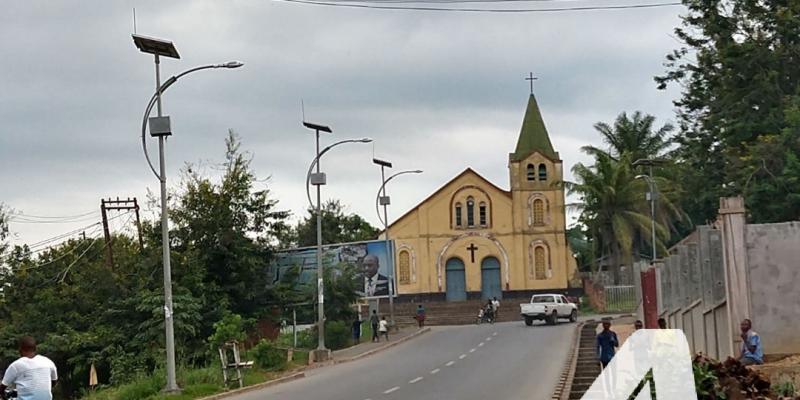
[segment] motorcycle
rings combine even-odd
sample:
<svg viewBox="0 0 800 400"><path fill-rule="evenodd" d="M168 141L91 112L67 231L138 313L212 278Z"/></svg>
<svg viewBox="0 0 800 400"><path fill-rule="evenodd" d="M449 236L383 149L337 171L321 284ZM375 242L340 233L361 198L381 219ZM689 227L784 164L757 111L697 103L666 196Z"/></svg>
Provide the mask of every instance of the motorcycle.
<svg viewBox="0 0 800 400"><path fill-rule="evenodd" d="M18 394L16 389L7 389L2 393L0 393L0 395L2 395L3 400L16 399L18 398Z"/></svg>

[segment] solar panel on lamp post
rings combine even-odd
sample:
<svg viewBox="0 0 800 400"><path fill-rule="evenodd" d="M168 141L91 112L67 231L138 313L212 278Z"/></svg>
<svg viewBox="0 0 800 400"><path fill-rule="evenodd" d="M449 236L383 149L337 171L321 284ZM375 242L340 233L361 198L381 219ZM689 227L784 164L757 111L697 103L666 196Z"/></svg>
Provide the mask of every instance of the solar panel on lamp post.
<svg viewBox="0 0 800 400"><path fill-rule="evenodd" d="M313 358L315 362L325 361L330 357L330 353L325 344L324 331L325 333L324 288L324 266L322 262L322 227L321 194L321 186L326 184L326 175L320 171L320 157L336 146L348 143L368 143L373 141L368 138L343 140L330 145L321 151L319 143L320 132L329 133L333 133L330 127L303 121L302 123L304 127L315 131L316 154L309 168L306 179L306 184L307 196L310 204L316 212L316 228L317 244L316 248L317 270L317 287L318 309L317 323L318 331L318 347L313 353ZM312 203L308 184L316 186L316 204Z"/></svg>
<svg viewBox="0 0 800 400"><path fill-rule="evenodd" d="M162 86L160 76L160 56L179 59L180 57L173 43L169 41L133 34L132 36L135 44L140 51L154 55L156 75L156 91L146 108L142 124L142 143L145 156L150 167L160 182L162 243L162 255L164 278L164 291L165 297L164 312L165 318L166 370L167 380L164 392L172 393L180 391L176 380L174 331L170 257L168 215L165 158L165 137L172 135L169 116L162 116L162 94L181 77L194 72L206 69L223 68L233 69L243 66L241 62L233 61L222 64L215 64L196 67L171 77ZM156 171L151 162L146 147L146 130L149 122L151 136L158 137L159 141L159 172ZM153 105L157 105L157 117L149 118Z"/></svg>

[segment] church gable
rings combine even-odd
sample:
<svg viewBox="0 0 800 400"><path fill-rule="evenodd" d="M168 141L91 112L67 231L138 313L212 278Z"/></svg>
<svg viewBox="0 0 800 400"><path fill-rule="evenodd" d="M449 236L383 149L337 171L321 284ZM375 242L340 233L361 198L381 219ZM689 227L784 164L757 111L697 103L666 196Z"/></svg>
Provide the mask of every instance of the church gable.
<svg viewBox="0 0 800 400"><path fill-rule="evenodd" d="M478 229L491 229L498 221L498 212L505 212L510 214L511 200L511 194L495 185L468 167L460 174L452 179L391 225L390 229L400 228L410 223L409 219L427 218L432 222L427 225L431 233L443 233L455 230Z"/></svg>

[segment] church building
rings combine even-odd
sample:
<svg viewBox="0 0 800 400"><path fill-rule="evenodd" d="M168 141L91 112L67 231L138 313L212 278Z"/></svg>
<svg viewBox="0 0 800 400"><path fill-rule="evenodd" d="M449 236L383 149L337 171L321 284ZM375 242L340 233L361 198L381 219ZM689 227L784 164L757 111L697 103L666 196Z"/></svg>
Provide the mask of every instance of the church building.
<svg viewBox="0 0 800 400"><path fill-rule="evenodd" d="M576 261L566 239L565 195L563 181L563 163L551 142L535 98L531 93L516 147L508 159L510 190L504 190L486 179L471 168L467 168L389 226L389 235L395 244L397 293L402 297L414 301L425 299L455 301L478 298L527 296L533 293L551 291L563 292L576 271Z"/></svg>

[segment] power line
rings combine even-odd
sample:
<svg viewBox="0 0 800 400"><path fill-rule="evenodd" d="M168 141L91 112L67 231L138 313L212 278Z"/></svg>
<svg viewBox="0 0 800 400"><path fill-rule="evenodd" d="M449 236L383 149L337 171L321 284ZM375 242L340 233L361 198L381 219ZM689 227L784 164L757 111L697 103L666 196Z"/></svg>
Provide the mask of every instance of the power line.
<svg viewBox="0 0 800 400"><path fill-rule="evenodd" d="M30 218L41 219L74 219L79 218L98 213L99 212L95 210L88 212L84 213L70 216L42 216L36 215L26 214L22 212L14 212L8 213L12 216L18 216Z"/></svg>
<svg viewBox="0 0 800 400"><path fill-rule="evenodd" d="M77 245L66 253L52 260L42 263L38 264L28 267L22 267L17 271L25 271L38 268L52 264L74 253L81 245ZM87 248L87 249L94 245L96 240L99 235L100 229L96 228L94 232L90 233L95 237L92 237L92 242Z"/></svg>
<svg viewBox="0 0 800 400"><path fill-rule="evenodd" d="M34 253L42 252L62 245L66 240L59 243L49 244L65 238L69 240L70 237L81 233L95 226L101 225L101 222L95 222L95 223L76 229L75 230L46 239L27 246L29 251L20 255L20 257L24 257ZM111 220L118 219L131 213L129 212L123 213L108 219Z"/></svg>
<svg viewBox="0 0 800 400"><path fill-rule="evenodd" d="M388 10L425 11L473 12L498 13L534 13L555 12L578 11L612 10L629 9L636 9L666 7L682 5L682 2L674 2L654 3L627 5L593 6L560 7L556 8L543 8L529 9L511 8L507 9L499 8L454 8L422 6L385 6L370 4L347 2L324 1L310 0L273 0L273 1L311 5L335 7L360 8Z"/></svg>

